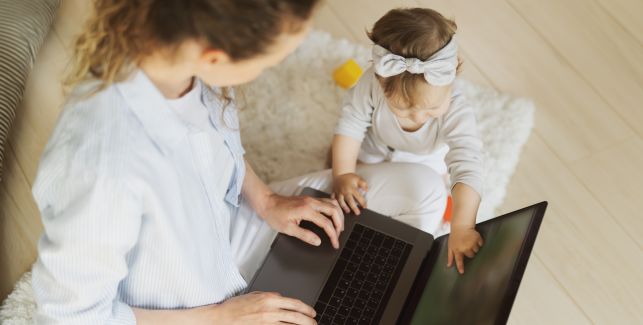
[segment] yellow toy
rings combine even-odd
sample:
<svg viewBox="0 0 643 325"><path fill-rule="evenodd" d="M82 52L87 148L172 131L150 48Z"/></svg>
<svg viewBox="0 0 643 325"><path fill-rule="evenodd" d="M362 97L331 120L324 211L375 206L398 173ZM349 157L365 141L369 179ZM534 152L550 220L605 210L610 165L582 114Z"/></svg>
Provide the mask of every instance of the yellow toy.
<svg viewBox="0 0 643 325"><path fill-rule="evenodd" d="M344 89L348 89L354 86L360 78L363 72L360 66L352 59L350 59L334 70L333 74L333 78L338 85Z"/></svg>

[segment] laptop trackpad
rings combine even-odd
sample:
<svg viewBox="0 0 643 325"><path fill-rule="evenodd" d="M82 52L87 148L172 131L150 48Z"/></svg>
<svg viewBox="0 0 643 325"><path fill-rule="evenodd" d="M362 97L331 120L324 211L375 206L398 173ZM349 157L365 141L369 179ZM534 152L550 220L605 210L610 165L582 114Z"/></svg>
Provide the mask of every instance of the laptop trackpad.
<svg viewBox="0 0 643 325"><path fill-rule="evenodd" d="M314 305L328 275L340 251L333 248L327 235L319 228L304 221L301 226L314 232L322 239L322 244L318 247L310 245L296 238L279 234L273 246L262 267L250 287L248 291L273 291L278 292L284 296L299 299L310 306Z"/></svg>

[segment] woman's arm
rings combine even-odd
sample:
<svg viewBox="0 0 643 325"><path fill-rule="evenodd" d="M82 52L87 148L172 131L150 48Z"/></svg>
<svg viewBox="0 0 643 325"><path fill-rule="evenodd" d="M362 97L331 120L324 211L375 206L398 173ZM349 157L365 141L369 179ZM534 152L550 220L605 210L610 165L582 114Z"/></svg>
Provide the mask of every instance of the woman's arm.
<svg viewBox="0 0 643 325"><path fill-rule="evenodd" d="M253 292L231 298L220 304L214 304L188 309L166 310L152 310L133 308L137 325L163 325L167 324L208 325L223 324L227 325L238 324L258 324L273 323L278 324L285 323L303 325L310 325L315 324L313 319L316 315L315 309L296 299L284 297L276 293L260 292Z"/></svg>
<svg viewBox="0 0 643 325"><path fill-rule="evenodd" d="M242 193L244 197L258 214L262 218L275 230L294 237L313 245L317 246L321 244L321 239L314 233L299 226L301 221L306 220L314 223L325 231L335 248L339 248L339 233L344 229L344 218L338 203L332 199L317 199L299 196L287 197L276 194L258 177L248 162L246 160L246 174L242 187Z"/></svg>

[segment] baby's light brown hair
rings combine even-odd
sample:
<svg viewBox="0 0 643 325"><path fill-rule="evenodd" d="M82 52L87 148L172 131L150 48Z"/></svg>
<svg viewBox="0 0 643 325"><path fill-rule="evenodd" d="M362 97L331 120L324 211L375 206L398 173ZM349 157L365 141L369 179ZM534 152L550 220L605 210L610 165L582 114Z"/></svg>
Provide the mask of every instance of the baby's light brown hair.
<svg viewBox="0 0 643 325"><path fill-rule="evenodd" d="M446 18L436 11L426 8L411 8L409 9L394 9L388 12L376 22L371 32L367 33L368 37L376 44L387 49L394 54L408 58L416 58L425 61L442 48L450 41L457 29L456 23L452 20ZM423 102L422 98L423 94L419 86L427 83L422 74L414 74L407 71L400 74L386 78L377 76L387 98L394 99L408 107L415 107ZM458 58L457 72L460 73L462 60Z"/></svg>

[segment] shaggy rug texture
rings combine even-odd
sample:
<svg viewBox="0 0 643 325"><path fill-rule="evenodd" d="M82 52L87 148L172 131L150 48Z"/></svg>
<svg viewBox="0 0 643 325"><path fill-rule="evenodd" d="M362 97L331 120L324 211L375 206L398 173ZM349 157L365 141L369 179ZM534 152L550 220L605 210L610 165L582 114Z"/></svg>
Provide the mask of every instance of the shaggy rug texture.
<svg viewBox="0 0 643 325"><path fill-rule="evenodd" d="M240 109L241 131L248 158L257 173L267 182L277 181L323 169L335 125L340 114L340 104L345 91L337 86L332 79L332 70L350 58L354 58L364 69L369 65L370 48L343 40L336 40L324 32L314 30L299 49L278 66L263 73L259 79L236 90L237 101ZM479 129L484 145L484 195L478 216L478 222L494 217L494 210L501 204L506 192L507 185L518 161L522 147L530 134L534 121L534 108L531 101L499 93L492 89L479 86L463 80L458 80L471 104L475 107ZM32 324L31 316L35 307L30 282L30 273L26 273L18 282L14 291L0 307L0 323L7 325L16 324ZM441 232L448 232L447 226Z"/></svg>

